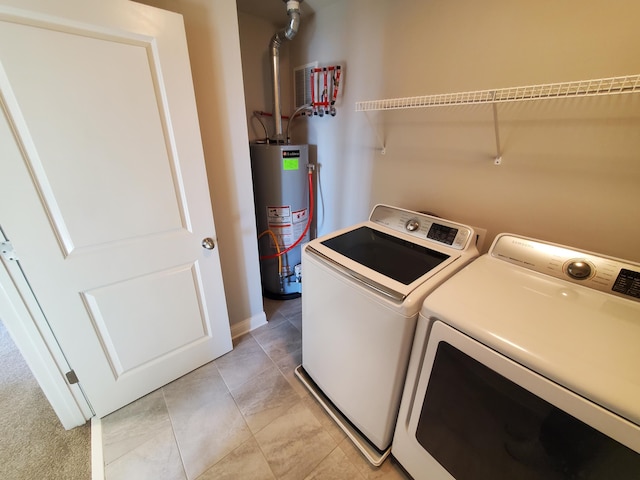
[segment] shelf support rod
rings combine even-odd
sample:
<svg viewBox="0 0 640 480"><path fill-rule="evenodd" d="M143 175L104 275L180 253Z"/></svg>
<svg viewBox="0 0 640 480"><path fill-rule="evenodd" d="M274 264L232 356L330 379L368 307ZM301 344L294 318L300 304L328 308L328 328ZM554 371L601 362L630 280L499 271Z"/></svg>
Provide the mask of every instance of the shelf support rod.
<svg viewBox="0 0 640 480"><path fill-rule="evenodd" d="M374 134L379 145L381 146L379 150L382 156L386 154L386 147L384 142L380 137L378 130L375 126L371 120L367 111L365 111L365 115Z"/></svg>
<svg viewBox="0 0 640 480"><path fill-rule="evenodd" d="M498 119L497 104L495 101L496 91L492 91L492 106L493 112L494 126L496 146L496 156L494 160L494 165L500 165L502 161L502 157L500 144L499 125Z"/></svg>

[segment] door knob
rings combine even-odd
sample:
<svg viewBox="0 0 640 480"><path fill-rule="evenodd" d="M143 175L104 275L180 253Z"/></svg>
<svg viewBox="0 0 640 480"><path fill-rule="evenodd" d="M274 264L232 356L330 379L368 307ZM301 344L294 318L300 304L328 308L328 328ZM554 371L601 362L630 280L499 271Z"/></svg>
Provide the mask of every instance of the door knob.
<svg viewBox="0 0 640 480"><path fill-rule="evenodd" d="M212 238L208 237L206 238L204 238L202 242L202 246L203 248L211 250L214 249L215 245L214 241Z"/></svg>

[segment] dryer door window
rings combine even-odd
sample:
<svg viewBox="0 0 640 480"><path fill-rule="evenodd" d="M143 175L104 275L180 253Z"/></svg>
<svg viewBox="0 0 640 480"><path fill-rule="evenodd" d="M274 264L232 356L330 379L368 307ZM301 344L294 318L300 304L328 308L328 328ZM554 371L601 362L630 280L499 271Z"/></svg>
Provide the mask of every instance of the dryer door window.
<svg viewBox="0 0 640 480"><path fill-rule="evenodd" d="M479 478L524 478L534 480L558 479L629 480L640 478L640 455L506 378L444 341L440 340L415 434L418 442L457 480L475 480Z"/></svg>

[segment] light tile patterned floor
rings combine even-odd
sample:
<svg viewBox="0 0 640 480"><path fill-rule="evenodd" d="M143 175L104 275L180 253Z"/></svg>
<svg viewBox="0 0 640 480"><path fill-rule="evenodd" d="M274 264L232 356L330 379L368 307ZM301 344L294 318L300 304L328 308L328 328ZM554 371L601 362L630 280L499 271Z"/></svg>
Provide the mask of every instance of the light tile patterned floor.
<svg viewBox="0 0 640 480"><path fill-rule="evenodd" d="M366 480L404 480L408 479L390 457L379 469L370 465L320 407L294 375L293 369L301 363L301 300L276 301L265 299L265 310L270 323L236 340L233 351L102 419L106 480L245 480Z"/></svg>

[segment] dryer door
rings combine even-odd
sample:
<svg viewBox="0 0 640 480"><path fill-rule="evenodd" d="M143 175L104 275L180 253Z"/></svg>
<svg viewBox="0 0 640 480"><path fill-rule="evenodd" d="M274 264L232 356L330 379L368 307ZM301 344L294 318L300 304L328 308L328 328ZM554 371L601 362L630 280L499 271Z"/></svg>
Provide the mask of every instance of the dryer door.
<svg viewBox="0 0 640 480"><path fill-rule="evenodd" d="M430 334L422 369L418 369L419 379L410 377L417 370L411 366L405 395L392 449L393 454L415 479L445 479L468 480L480 478L524 478L536 480L561 478L618 479L636 479L640 470L640 428L516 363L441 322L435 320ZM415 391L415 397L406 397L410 391ZM412 361L421 357L413 353ZM407 418L407 404L411 405Z"/></svg>

